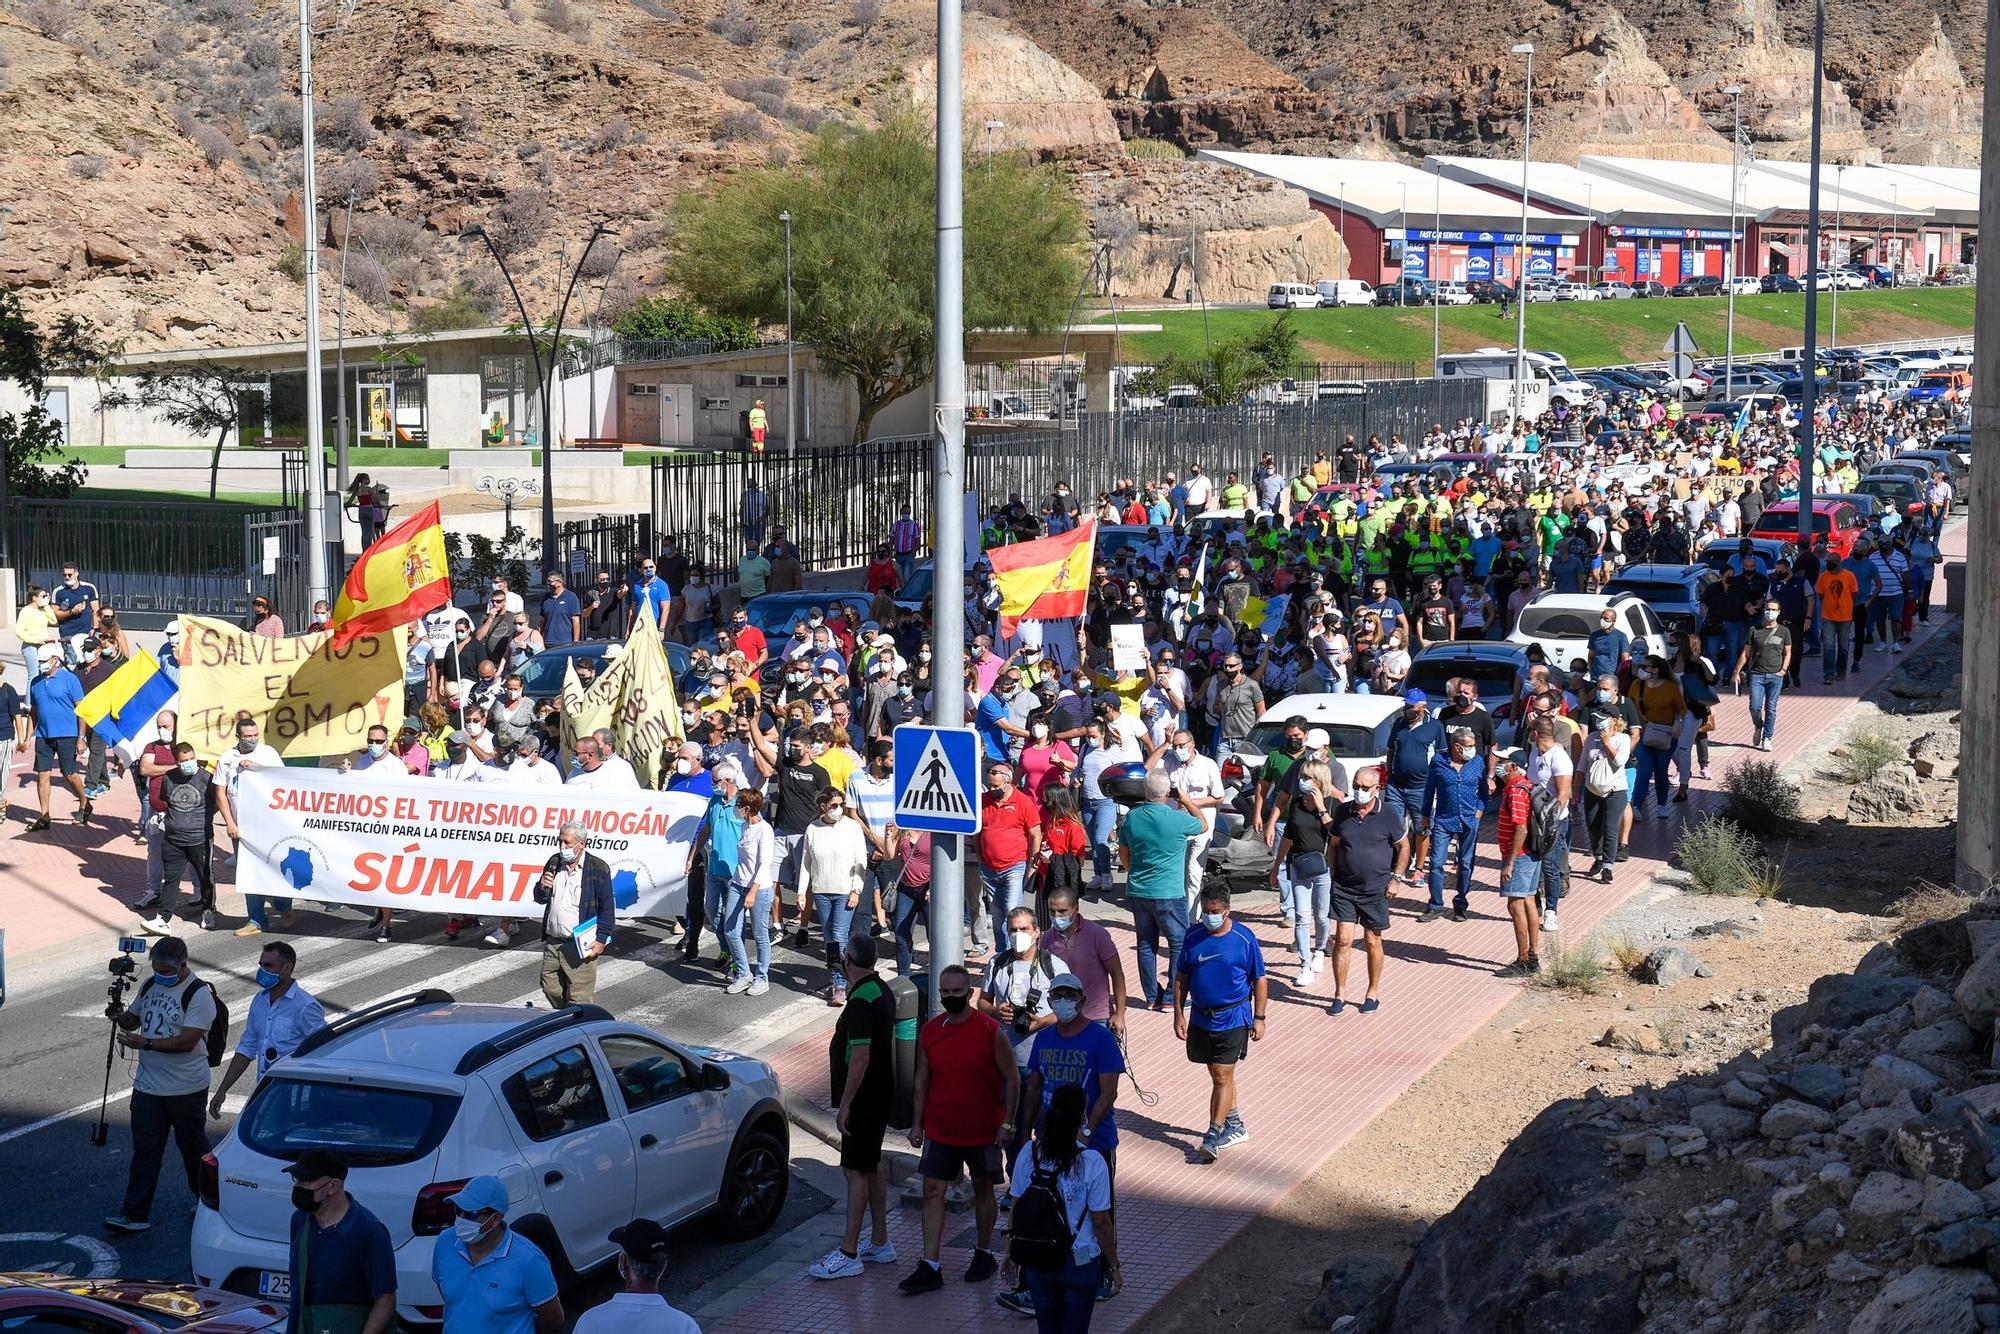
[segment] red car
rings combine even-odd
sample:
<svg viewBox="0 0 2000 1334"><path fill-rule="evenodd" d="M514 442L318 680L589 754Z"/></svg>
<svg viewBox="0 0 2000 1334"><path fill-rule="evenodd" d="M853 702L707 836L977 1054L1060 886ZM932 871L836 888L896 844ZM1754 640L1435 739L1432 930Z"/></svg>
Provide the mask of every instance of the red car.
<svg viewBox="0 0 2000 1334"><path fill-rule="evenodd" d="M165 1330L187 1334L252 1334L283 1329L287 1316L285 1307L255 1298L193 1285L110 1278L92 1280L45 1273L0 1273L0 1330L81 1330L120 1334L162 1334Z"/></svg>
<svg viewBox="0 0 2000 1334"><path fill-rule="evenodd" d="M1823 536L1830 551L1840 558L1846 559L1865 525L1858 511L1849 502L1816 499L1813 503L1813 529L1815 544ZM1797 500L1775 502L1764 510L1749 537L1797 541L1799 513Z"/></svg>

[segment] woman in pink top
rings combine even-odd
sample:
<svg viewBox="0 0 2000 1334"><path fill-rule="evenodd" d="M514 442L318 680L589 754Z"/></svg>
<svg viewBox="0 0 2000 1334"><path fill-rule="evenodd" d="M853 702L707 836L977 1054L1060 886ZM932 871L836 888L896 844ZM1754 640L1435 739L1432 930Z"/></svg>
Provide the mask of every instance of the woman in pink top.
<svg viewBox="0 0 2000 1334"><path fill-rule="evenodd" d="M1052 739L1047 721L1038 720L1030 724L1030 738L1023 748L1018 763L1020 784L1039 805L1047 786L1066 784L1076 765L1076 755L1067 743Z"/></svg>
<svg viewBox="0 0 2000 1334"><path fill-rule="evenodd" d="M929 833L901 830L892 821L885 829L886 839L900 861L897 898L893 926L896 943L898 976L910 977L914 967L914 930L917 919L927 912L932 866L932 839Z"/></svg>

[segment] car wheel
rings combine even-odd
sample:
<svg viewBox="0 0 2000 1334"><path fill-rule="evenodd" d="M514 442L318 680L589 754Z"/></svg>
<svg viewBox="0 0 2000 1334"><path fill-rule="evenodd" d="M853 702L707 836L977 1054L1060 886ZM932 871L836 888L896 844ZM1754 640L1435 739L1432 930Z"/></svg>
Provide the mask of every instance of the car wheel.
<svg viewBox="0 0 2000 1334"><path fill-rule="evenodd" d="M718 1208L718 1221L727 1238L738 1241L753 1238L768 1230L781 1214L789 1191L789 1174L784 1146L774 1135L760 1131L743 1136L727 1166Z"/></svg>

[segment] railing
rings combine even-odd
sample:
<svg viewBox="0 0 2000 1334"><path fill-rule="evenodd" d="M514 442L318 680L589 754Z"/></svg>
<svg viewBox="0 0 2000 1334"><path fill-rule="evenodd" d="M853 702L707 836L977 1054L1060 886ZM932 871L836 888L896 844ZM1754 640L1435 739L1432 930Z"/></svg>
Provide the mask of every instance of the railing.
<svg viewBox="0 0 2000 1334"><path fill-rule="evenodd" d="M571 521L558 524L558 546L564 565L573 584L583 584L600 569L609 572L615 581L627 578L634 572L634 558L640 555L655 555L653 519L650 514L610 514L587 520Z"/></svg>

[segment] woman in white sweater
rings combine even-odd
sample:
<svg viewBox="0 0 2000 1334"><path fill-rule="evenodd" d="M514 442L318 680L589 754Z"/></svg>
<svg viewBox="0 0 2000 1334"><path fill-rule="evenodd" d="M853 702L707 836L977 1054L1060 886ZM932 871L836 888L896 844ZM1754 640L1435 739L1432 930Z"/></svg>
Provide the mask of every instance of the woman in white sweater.
<svg viewBox="0 0 2000 1334"><path fill-rule="evenodd" d="M723 936L733 962L735 977L726 990L730 994L764 995L767 991L771 941L770 913L759 906L760 893L772 887L776 870L774 837L770 823L761 817L764 797L756 790L744 790L736 797L736 810L744 822L738 841L736 865L723 901ZM742 935L746 917L753 926L756 954L754 973L750 965Z"/></svg>
<svg viewBox="0 0 2000 1334"><path fill-rule="evenodd" d="M863 888L868 858L868 842L860 820L847 818L844 796L836 790L822 798L818 820L805 831L801 853L798 886L799 895L812 894L822 930L831 980L827 994L829 1006L841 1007L847 1000L841 959Z"/></svg>

